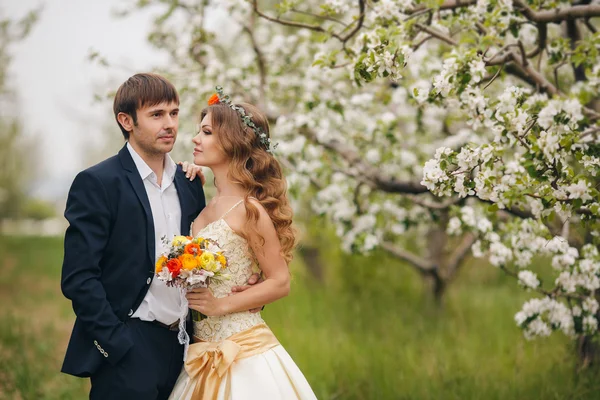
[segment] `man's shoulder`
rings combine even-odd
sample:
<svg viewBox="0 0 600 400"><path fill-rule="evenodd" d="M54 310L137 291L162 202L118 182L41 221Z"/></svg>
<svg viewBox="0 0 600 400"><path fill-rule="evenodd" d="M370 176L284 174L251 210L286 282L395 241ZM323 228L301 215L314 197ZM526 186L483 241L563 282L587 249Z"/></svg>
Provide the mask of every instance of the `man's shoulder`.
<svg viewBox="0 0 600 400"><path fill-rule="evenodd" d="M111 186L122 172L123 168L118 155L116 155L87 168L77 174L74 181L100 181L105 186Z"/></svg>
<svg viewBox="0 0 600 400"><path fill-rule="evenodd" d="M192 181L191 181L184 175L186 174L183 170L181 165L178 164L176 167L176 177L183 178L182 180L189 186L201 191L203 190L201 181L198 176Z"/></svg>
<svg viewBox="0 0 600 400"><path fill-rule="evenodd" d="M115 155L94 165L82 171L81 170L81 174L92 175L100 178L112 176L119 172L122 168L118 155Z"/></svg>

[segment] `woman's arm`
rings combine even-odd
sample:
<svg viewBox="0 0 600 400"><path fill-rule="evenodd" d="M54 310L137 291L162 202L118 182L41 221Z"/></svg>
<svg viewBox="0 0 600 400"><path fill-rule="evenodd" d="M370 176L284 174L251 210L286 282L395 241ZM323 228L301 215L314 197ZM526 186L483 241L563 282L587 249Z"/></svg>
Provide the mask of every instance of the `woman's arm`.
<svg viewBox="0 0 600 400"><path fill-rule="evenodd" d="M281 247L275 228L267 212L257 201L251 200L259 211L259 218L257 222L257 230L263 237L265 241L264 245L260 245L257 238L251 238L249 242L260 266L264 276L264 281L241 292L222 298L215 298L208 289L197 289L187 295L190 308L209 316L220 315L249 310L268 304L288 295L290 290L290 275L287 263L280 253Z"/></svg>

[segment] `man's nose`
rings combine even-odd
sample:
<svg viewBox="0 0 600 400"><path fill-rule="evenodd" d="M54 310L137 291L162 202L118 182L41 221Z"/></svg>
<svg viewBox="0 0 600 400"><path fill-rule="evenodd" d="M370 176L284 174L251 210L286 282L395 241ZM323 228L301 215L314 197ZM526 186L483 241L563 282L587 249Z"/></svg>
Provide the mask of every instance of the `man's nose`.
<svg viewBox="0 0 600 400"><path fill-rule="evenodd" d="M170 115L168 115L165 120L165 124L164 127L168 129L171 129L175 127L176 125L176 117L174 117Z"/></svg>

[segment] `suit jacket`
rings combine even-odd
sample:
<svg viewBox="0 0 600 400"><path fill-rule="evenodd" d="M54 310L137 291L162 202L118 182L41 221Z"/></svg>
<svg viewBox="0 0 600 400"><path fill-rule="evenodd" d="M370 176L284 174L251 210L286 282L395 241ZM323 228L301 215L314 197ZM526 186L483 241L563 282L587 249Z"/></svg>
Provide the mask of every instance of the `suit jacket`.
<svg viewBox="0 0 600 400"><path fill-rule="evenodd" d="M123 147L117 155L81 172L76 176L69 192L65 214L69 224L65 237L61 286L63 294L72 301L76 319L62 368L62 372L83 377L92 375L105 361L115 366L133 345L130 333L124 321L129 318L142 302L154 277L155 251L155 236L152 213L143 182L127 148ZM205 206L205 198L200 180L189 181L179 165L174 180L181 207L181 234L187 234L194 219Z"/></svg>

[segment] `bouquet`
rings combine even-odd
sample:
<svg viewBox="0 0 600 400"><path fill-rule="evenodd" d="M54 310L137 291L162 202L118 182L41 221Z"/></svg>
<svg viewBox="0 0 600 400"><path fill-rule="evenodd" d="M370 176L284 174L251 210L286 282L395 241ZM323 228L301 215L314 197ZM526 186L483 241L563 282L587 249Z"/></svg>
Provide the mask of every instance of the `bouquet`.
<svg viewBox="0 0 600 400"><path fill-rule="evenodd" d="M185 329L185 320L188 310L188 303L185 294L194 288L207 287L209 279L226 279L230 276L224 272L228 265L228 261L217 242L210 239L199 237L193 238L189 236L175 236L170 243L164 236L162 240L168 251L159 257L155 270L156 278L165 282L168 286L180 288L182 306L179 323L179 340L181 344L189 345L189 337ZM207 317L202 314L192 309L192 317L196 322Z"/></svg>
<svg viewBox="0 0 600 400"><path fill-rule="evenodd" d="M199 287L207 287L207 278L224 278L227 276L222 271L227 268L227 260L218 244L213 240L200 237L194 238L187 236L177 236L169 243L163 236L163 242L169 250L159 258L156 264L156 276L158 279L166 282L168 286L174 286L189 290Z"/></svg>

